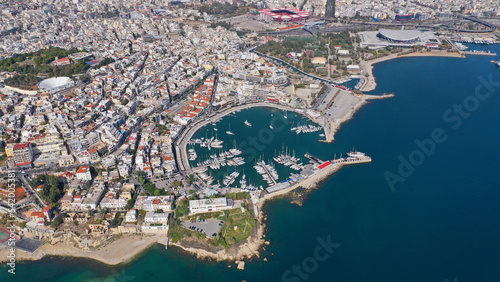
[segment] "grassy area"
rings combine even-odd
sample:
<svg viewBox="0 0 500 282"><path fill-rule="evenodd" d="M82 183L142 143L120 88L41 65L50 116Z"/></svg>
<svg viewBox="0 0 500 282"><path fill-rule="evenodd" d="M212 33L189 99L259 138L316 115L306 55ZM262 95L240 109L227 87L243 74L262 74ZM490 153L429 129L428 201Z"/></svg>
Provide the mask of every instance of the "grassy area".
<svg viewBox="0 0 500 282"><path fill-rule="evenodd" d="M211 240L211 245L214 247L223 247L227 249L231 246L248 238L257 224L252 212L246 209L243 212L240 208L224 211L192 215L188 217L189 220L194 221L201 219L214 219L221 220L225 222L216 238ZM201 233L187 229L180 225L179 219L171 219L169 222L169 236L173 242L184 241L193 241L193 239L204 239L205 235Z"/></svg>
<svg viewBox="0 0 500 282"><path fill-rule="evenodd" d="M225 223L216 239L218 244L222 245L227 248L228 247L244 240L250 236L252 231L256 226L256 221L253 215L250 211L246 210L242 212L241 209L232 209L234 210L224 211L224 215L218 217L219 220L223 220Z"/></svg>
<svg viewBox="0 0 500 282"><path fill-rule="evenodd" d="M187 215L188 215L189 211L189 201L187 200L184 200L180 201L177 208L176 209L176 214L177 218L181 218Z"/></svg>
<svg viewBox="0 0 500 282"><path fill-rule="evenodd" d="M195 238L199 239L203 239L205 238L205 234L187 229L180 225L180 221L177 219L172 219L172 217L169 221L169 226L168 235L172 241L173 242L178 242L183 239Z"/></svg>
<svg viewBox="0 0 500 282"><path fill-rule="evenodd" d="M40 50L36 52L21 54L17 54L12 57L0 61L0 71L17 72L19 75L6 79L4 83L7 85L24 89L32 90L36 90L36 86L39 81L38 75L41 75L45 77L62 76L71 76L75 74L83 74L90 66L83 61L75 61L68 65L56 66L51 63L57 58L64 58L71 54L86 50L79 50L75 48L67 50L55 47L48 47L50 48Z"/></svg>
<svg viewBox="0 0 500 282"><path fill-rule="evenodd" d="M210 213L205 213L192 215L187 218L192 221L199 219L219 219L219 217L224 215L224 213L222 212L208 212Z"/></svg>

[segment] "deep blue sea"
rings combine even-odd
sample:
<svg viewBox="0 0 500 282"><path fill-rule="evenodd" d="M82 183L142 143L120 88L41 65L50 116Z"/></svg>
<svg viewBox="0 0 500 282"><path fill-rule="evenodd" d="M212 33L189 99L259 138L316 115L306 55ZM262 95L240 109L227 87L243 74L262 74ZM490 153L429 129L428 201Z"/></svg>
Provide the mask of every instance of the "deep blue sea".
<svg viewBox="0 0 500 282"><path fill-rule="evenodd" d="M264 209L268 217L266 237L271 243L262 254L267 260L248 261L243 272L224 262L200 261L173 248L154 247L130 263L113 267L89 260L70 258L48 258L35 262L18 263L15 276L8 274L6 265L0 268L0 281L244 281L500 281L500 69L489 60L500 60L500 56L469 56L465 59L432 57L426 58L402 58L377 64L373 71L379 86L373 93L395 92L396 97L371 102L360 110L351 121L343 125L332 144L319 143L317 134L291 137L289 130L276 133L274 141L265 147L272 154L286 142L295 146L297 153L310 152L322 158L330 158L353 147L373 157L372 164L345 167L312 192L301 207L284 198L269 202ZM243 120L253 118L250 122L267 124L271 114L284 114L277 110L253 109L221 121L219 132L228 130L225 123L231 121L237 142L246 137ZM472 49L500 52L499 45L483 46L470 45Z"/></svg>

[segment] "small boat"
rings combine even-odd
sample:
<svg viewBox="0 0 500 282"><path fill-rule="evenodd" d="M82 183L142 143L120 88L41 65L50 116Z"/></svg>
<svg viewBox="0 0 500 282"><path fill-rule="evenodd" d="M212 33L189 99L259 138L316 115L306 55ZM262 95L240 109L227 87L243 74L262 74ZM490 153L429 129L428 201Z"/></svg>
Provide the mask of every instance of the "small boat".
<svg viewBox="0 0 500 282"><path fill-rule="evenodd" d="M271 124L270 126L270 129L273 130L274 130L274 128Z"/></svg>
<svg viewBox="0 0 500 282"><path fill-rule="evenodd" d="M235 135L231 130L230 124L229 126L229 130L225 132L227 133L225 134L231 135Z"/></svg>
<svg viewBox="0 0 500 282"><path fill-rule="evenodd" d="M247 121L249 120L245 120L244 123L245 125L250 127L253 125L249 122Z"/></svg>
<svg viewBox="0 0 500 282"><path fill-rule="evenodd" d="M192 161L196 160L197 156L197 155L194 149L190 149L188 150L189 160Z"/></svg>

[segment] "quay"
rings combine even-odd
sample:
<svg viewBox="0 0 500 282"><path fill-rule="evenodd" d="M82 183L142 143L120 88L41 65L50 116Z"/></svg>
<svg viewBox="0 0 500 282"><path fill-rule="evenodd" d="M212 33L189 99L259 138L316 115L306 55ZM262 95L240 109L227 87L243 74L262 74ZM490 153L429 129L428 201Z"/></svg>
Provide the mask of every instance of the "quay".
<svg viewBox="0 0 500 282"><path fill-rule="evenodd" d="M368 163L372 161L371 157L363 155L355 158L343 158L331 160L324 163L318 167L318 170L308 177L298 182L292 184L289 180L285 183L281 183L280 187L272 186L266 190L269 192L261 198L265 199L269 199L276 196L283 195L300 187L308 189L314 188L321 181L330 175L334 173L344 166L349 165Z"/></svg>
<svg viewBox="0 0 500 282"><path fill-rule="evenodd" d="M463 51L463 54L470 55L479 55L496 56L497 54L497 53L482 51L472 50L474 51Z"/></svg>

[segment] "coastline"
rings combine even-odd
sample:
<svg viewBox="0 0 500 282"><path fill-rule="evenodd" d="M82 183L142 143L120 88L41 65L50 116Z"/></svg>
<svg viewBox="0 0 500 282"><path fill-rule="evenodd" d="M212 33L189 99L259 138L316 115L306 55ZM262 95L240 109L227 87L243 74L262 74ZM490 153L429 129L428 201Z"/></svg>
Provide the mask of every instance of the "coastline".
<svg viewBox="0 0 500 282"><path fill-rule="evenodd" d="M40 260L47 256L72 257L92 259L109 265L116 265L131 261L151 247L157 243L164 243L165 236L156 235L154 236L144 236L141 241L141 235L122 235L120 238L96 250L84 250L73 246L68 242L57 243L53 245L47 242L33 253L29 253L24 251L16 250L16 261L33 261ZM7 262L8 248L0 250L0 262Z"/></svg>
<svg viewBox="0 0 500 282"><path fill-rule="evenodd" d="M387 56L367 61L361 61L360 66L362 72L366 77L366 81L364 85L360 89L360 91L367 92L372 91L376 88L377 84L373 75L373 65L382 62L399 58L410 57L446 57L461 58L465 58L465 55L458 53L451 53L439 51L428 51L424 52L417 52L405 54L394 54Z"/></svg>
<svg viewBox="0 0 500 282"><path fill-rule="evenodd" d="M114 241L96 250L83 250L73 246L70 242L58 243L54 245L47 243L42 246L32 254L17 250L17 261L32 261L39 260L47 256L75 257L92 259L108 265L116 265L129 262L137 258L140 254L145 252L155 244L165 244L165 235L146 236L141 240L141 235L122 235ZM168 245L177 247L184 251L201 259L213 259L217 261L233 261L238 262L243 259L260 258L260 251L263 246L270 243L264 239L265 217L263 207L267 201L286 195L300 187L308 189L317 188L318 184L342 168L345 163L335 163L304 180L286 189L267 195L258 200L257 206L259 211L257 231L240 244L234 245L227 251L222 250L215 253L199 248L186 247L181 244L169 241ZM188 139L200 128L218 119L242 109L257 107L268 107L292 111L304 116L326 128L326 124L307 115L305 111L299 111L288 106L266 102L259 102L230 108L198 123L182 134L179 140ZM330 142L343 123L350 120L359 109L366 104L368 100L389 98L394 96L393 94L377 95L358 95L360 100L340 121L334 122L330 121L331 129L328 133L331 137ZM373 64L403 56L390 56L367 62L372 70ZM8 253L8 249L0 249L0 256L4 257L0 261L5 263ZM185 153L185 141L184 146L180 151ZM424 54L416 54L416 56L427 56Z"/></svg>
<svg viewBox="0 0 500 282"><path fill-rule="evenodd" d="M123 235L118 239L103 247L96 250L83 250L73 246L67 242L57 244L53 245L46 243L32 254L27 252L16 250L16 260L21 261L36 261L48 256L71 257L92 259L108 265L117 265L130 262L146 251L155 244L165 244L165 235L146 236L140 241L141 235ZM288 188L265 196L259 200L258 205L259 214L258 219L258 226L255 234L252 235L240 245L231 247L228 252L222 250L216 253L210 252L203 249L185 247L181 244L177 243L169 242L168 245L177 247L186 252L197 257L199 259L211 259L219 261L237 262L241 260L255 258L260 258L260 249L265 245L270 243L265 240L264 228L265 230L265 214L263 207L267 201L283 196L301 187L308 189L316 188L318 184L342 168L346 164L340 163L336 163L318 172L309 178ZM1 262L7 262L8 248L0 250Z"/></svg>
<svg viewBox="0 0 500 282"><path fill-rule="evenodd" d="M259 210L257 234L251 236L241 245L237 247L237 252L233 254L221 251L214 253L201 249L192 248L188 248L176 243L169 243L169 245L175 246L190 254L195 256L200 259L214 259L218 261L236 261L253 258L260 258L260 250L263 245L267 245L270 243L265 240L264 230L266 226L264 222L265 218L264 206L267 202L276 198L282 197L299 188L304 188L308 190L318 187L318 184L338 171L346 164L344 163L334 163L306 179L290 187L274 193L266 195L260 199L257 205Z"/></svg>

